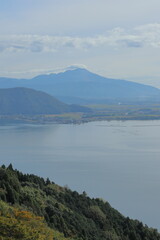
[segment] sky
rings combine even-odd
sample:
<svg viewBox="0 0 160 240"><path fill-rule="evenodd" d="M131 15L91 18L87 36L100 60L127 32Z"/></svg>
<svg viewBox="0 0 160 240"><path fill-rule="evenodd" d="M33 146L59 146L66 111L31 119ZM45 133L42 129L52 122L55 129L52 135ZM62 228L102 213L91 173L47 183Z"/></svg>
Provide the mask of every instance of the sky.
<svg viewBox="0 0 160 240"><path fill-rule="evenodd" d="M22 78L29 78L41 74L61 71L69 66L73 66L84 67L93 72L108 77L121 79L125 79L155 86L160 88L160 17L159 13L160 5L160 0L76 0L0 0L0 76L4 76Z"/></svg>

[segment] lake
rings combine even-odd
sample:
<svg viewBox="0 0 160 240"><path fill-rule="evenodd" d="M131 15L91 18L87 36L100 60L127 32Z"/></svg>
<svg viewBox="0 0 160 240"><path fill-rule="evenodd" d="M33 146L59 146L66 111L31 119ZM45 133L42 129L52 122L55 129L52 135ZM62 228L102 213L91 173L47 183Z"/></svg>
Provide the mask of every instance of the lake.
<svg viewBox="0 0 160 240"><path fill-rule="evenodd" d="M86 191L89 196L102 198L106 200L115 208L123 214L131 218L138 219L149 226L160 229L160 209L159 205L160 201L160 120L153 121L128 121L124 122L118 121L112 121L92 122L79 125L61 125L57 124L49 125L22 125L0 126L0 141L1 163L7 165L12 162L14 168L27 173L32 173L44 177L48 177L53 181L62 186L67 185L73 190L80 192Z"/></svg>

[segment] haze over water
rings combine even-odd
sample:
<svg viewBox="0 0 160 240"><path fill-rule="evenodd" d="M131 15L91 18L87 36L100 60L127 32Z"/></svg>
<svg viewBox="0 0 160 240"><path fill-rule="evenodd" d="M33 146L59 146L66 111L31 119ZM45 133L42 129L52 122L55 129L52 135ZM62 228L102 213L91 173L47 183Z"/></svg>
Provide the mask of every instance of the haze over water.
<svg viewBox="0 0 160 240"><path fill-rule="evenodd" d="M89 196L102 198L108 201L115 208L123 214L132 218L141 220L149 226L159 228L160 216L160 210L159 206L160 198L160 150L159 146L160 140L160 121L130 121L122 122L118 121L104 122L95 122L78 125L24 125L0 126L0 142L1 164L7 164L12 163L15 168L27 173L33 173L40 176L48 177L53 181L63 186L67 184L71 189L81 192L85 190Z"/></svg>

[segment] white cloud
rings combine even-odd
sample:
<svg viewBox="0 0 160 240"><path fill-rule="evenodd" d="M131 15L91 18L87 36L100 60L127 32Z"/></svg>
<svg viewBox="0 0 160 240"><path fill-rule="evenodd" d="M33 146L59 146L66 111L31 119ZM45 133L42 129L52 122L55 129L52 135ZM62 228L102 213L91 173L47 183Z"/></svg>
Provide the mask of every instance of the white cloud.
<svg viewBox="0 0 160 240"><path fill-rule="evenodd" d="M73 48L75 49L86 50L92 48L101 47L106 46L119 48L122 47L135 48L139 48L144 46L155 47L160 47L160 24L156 23L154 24L150 24L139 26L135 28L130 30L126 30L121 28L115 28L108 32L104 35L100 35L92 37L78 37L62 36L40 35L6 35L0 36L0 51L17 52L31 52L35 53L44 52L54 52L63 49Z"/></svg>

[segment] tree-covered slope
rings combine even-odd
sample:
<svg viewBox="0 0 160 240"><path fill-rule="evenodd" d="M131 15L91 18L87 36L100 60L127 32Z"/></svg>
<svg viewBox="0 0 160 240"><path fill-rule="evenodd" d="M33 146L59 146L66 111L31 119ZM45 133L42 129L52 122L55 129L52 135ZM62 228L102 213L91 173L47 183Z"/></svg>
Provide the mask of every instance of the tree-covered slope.
<svg viewBox="0 0 160 240"><path fill-rule="evenodd" d="M31 213L31 212L22 210L15 207L12 207L8 204L2 201L0 201L0 239L6 240L10 239L11 240L27 240L32 239L41 240L43 239L48 240L52 240L53 238L53 232L49 227L48 228L44 222L42 217L38 217Z"/></svg>
<svg viewBox="0 0 160 240"><path fill-rule="evenodd" d="M4 202L5 201L0 201L0 239L3 240L56 240L73 240L70 238L65 238L63 234L58 231L52 229L48 227L43 217L35 216L32 212L25 210L24 211L22 207L14 207L9 204Z"/></svg>
<svg viewBox="0 0 160 240"><path fill-rule="evenodd" d="M22 209L20 211L32 211L35 215L43 217L50 228L59 232L63 233L65 237L80 240L160 240L160 234L155 229L149 228L137 220L132 220L123 216L109 205L109 203L97 198L96 199L92 199L87 196L85 192L81 194L64 187L61 187L50 181L49 179L45 180L32 174L23 174L17 170L13 170L11 165L8 167L2 166L0 169L0 200ZM1 203L0 205L0 211L2 217ZM3 218L8 215L3 214ZM2 234L0 229L0 238ZM32 239L38 239L37 237Z"/></svg>
<svg viewBox="0 0 160 240"><path fill-rule="evenodd" d="M63 103L52 96L48 94L41 91L37 91L32 89L17 87L19 88L0 89L0 115L10 115L25 114L29 114L33 115L38 114L58 114L68 112L74 112L78 111L83 112L89 111L89 109L81 106L75 105L71 105L71 106L64 103Z"/></svg>

